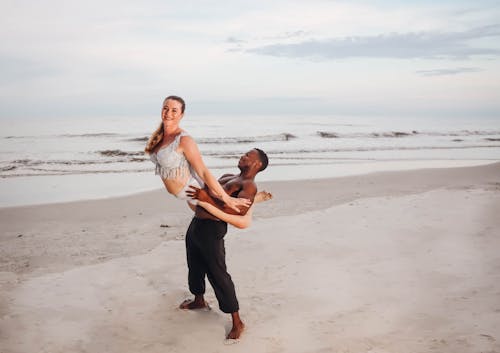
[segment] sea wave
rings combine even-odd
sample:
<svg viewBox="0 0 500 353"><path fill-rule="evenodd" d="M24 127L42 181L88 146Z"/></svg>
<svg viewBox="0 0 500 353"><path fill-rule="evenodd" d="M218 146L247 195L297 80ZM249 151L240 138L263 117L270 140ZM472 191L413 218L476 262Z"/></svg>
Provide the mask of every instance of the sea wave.
<svg viewBox="0 0 500 353"><path fill-rule="evenodd" d="M412 130L410 131L384 131L374 132L352 133L340 133L333 131L317 131L317 135L323 138L399 138L413 136L433 136L454 137L477 136L491 136L500 135L500 131L487 131L471 130L449 131L439 132L441 131L422 131ZM487 139L490 141L497 141L500 139Z"/></svg>
<svg viewBox="0 0 500 353"><path fill-rule="evenodd" d="M143 137L138 137L127 139L126 140L126 141L137 142L147 142L149 139L149 137L145 136Z"/></svg>
<svg viewBox="0 0 500 353"><path fill-rule="evenodd" d="M199 144L236 144L257 143L264 142L283 141L287 141L298 137L290 133L281 133L279 134L256 136L250 136L228 137L208 137L196 138L196 142ZM143 136L141 137L137 137L126 139L126 141L135 142L147 142L150 138L147 136Z"/></svg>
<svg viewBox="0 0 500 353"><path fill-rule="evenodd" d="M96 152L102 156L110 157L121 156L144 156L146 152L140 151L136 151L130 152L124 151L117 149L113 150L104 150L98 151Z"/></svg>
<svg viewBox="0 0 500 353"><path fill-rule="evenodd" d="M77 175L80 174L112 174L135 173L154 173L154 169L152 165L147 167L139 168L113 169L85 170L86 169L52 169L34 168L26 170L19 170L14 173L0 174L0 179L23 177L52 176ZM356 158L333 157L328 158L315 156L309 157L295 158L291 159L286 157L282 158L275 156L272 160L272 167L281 166L328 165L336 165L340 163L353 163L367 161L376 161L381 159L371 157L363 158L360 157ZM214 171L227 168L227 165L213 165L209 168ZM404 159L390 159L393 160L409 161L416 160L422 160L422 158ZM441 158L439 159L456 160L453 158ZM489 159L496 162L496 159L486 158L482 160Z"/></svg>
<svg viewBox="0 0 500 353"><path fill-rule="evenodd" d="M125 151L117 149L115 150L102 150L93 152L103 158L87 159L49 159L45 160L37 159L20 159L2 162L3 166L0 166L0 172L6 172L17 168L34 167L45 165L50 166L94 165L120 163L139 163L151 160L143 151ZM450 145L439 145L401 146L392 146L388 145L380 146L354 146L350 147L296 148L278 149L274 148L266 148L266 153L271 156L286 155L290 155L290 158L298 158L298 155L309 155L315 153L367 152L383 151L440 150L447 150L487 148L500 148L500 144L490 143L492 144ZM239 158L246 151L242 150L233 149L228 151L206 150L201 153L205 156L226 159L232 159ZM491 142L495 142L498 140L493 138ZM326 156L327 160L331 156Z"/></svg>
<svg viewBox="0 0 500 353"><path fill-rule="evenodd" d="M2 138L7 139L20 139L24 138L35 137L33 136L5 136Z"/></svg>
<svg viewBox="0 0 500 353"><path fill-rule="evenodd" d="M37 160L27 159L17 160L11 161L6 163L7 165L0 167L0 172L12 170L18 168L33 167L47 165L51 166L55 166L59 165L62 166L85 165L93 165L108 164L119 163L142 162L150 160L148 158L129 157L131 158L98 159L100 160Z"/></svg>
<svg viewBox="0 0 500 353"><path fill-rule="evenodd" d="M82 134L62 134L57 136L62 137L77 138L82 137L110 137L119 136L119 134L115 133L86 133Z"/></svg>
<svg viewBox="0 0 500 353"><path fill-rule="evenodd" d="M270 135L254 136L232 137L222 137L206 138L202 138L196 139L198 144L234 144L257 143L268 142L283 141L287 141L298 137L290 133L281 133L279 134Z"/></svg>
<svg viewBox="0 0 500 353"><path fill-rule="evenodd" d="M24 171L19 173L13 174L8 174L0 175L0 178L30 177L31 176L59 176L66 175L89 174L101 174L124 173L134 173L151 172L151 169L127 169L105 170L78 170L72 169L62 170L54 169L56 170L44 169L33 169L29 171Z"/></svg>
<svg viewBox="0 0 500 353"><path fill-rule="evenodd" d="M352 152L364 152L387 151L407 151L416 150L414 151L423 150L448 150L486 148L500 148L500 145L467 145L459 146L455 145L439 146L386 146L364 147L356 146L358 147L332 148L290 149L284 150L270 149L266 149L266 154L270 156L271 160L273 155L284 155L289 154L291 159L295 158L293 154L327 153ZM240 158L242 151L229 152L205 151L204 155L216 157L224 159L233 159Z"/></svg>
<svg viewBox="0 0 500 353"><path fill-rule="evenodd" d="M400 150L404 151L415 150L437 150L460 149L490 148L500 148L500 145L467 145L463 146L451 145L446 146L387 146L365 147L357 147L337 148L315 149L303 149L292 151L281 151L277 150L273 151L266 151L267 154L275 154L312 153L342 152L359 152L382 151L394 151Z"/></svg>
<svg viewBox="0 0 500 353"><path fill-rule="evenodd" d="M121 136L121 134L115 133L85 133L81 134L65 134L49 135L51 134L43 135L14 135L4 136L3 139L41 139L64 138L93 138L110 137L114 137Z"/></svg>

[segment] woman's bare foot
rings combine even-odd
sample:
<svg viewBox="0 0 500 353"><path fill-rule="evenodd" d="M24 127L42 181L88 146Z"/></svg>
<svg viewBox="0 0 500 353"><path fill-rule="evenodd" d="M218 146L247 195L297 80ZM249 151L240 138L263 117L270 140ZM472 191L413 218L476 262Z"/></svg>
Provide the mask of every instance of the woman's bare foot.
<svg viewBox="0 0 500 353"><path fill-rule="evenodd" d="M267 201L273 198L273 195L270 193L264 190L262 191L257 192L254 198L254 202L257 203Z"/></svg>
<svg viewBox="0 0 500 353"><path fill-rule="evenodd" d="M210 308L208 304L203 298L203 296L200 300L199 298L195 297L195 300L187 299L182 302L179 306L180 309L189 310L202 309L206 308Z"/></svg>

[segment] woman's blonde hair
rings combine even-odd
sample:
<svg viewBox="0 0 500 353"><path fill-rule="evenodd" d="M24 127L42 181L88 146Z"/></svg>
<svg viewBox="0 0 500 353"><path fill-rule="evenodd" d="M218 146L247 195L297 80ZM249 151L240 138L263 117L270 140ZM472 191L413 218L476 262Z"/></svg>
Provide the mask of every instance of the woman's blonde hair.
<svg viewBox="0 0 500 353"><path fill-rule="evenodd" d="M146 153L150 154L158 144L162 141L164 132L163 122L161 122L159 127L155 130L149 139L146 145L145 150ZM182 104L181 105L181 112L184 113L185 109L185 102L181 97L177 96L168 96L168 97L164 99L164 102L170 99L173 100L177 101Z"/></svg>
<svg viewBox="0 0 500 353"><path fill-rule="evenodd" d="M150 154L158 144L162 141L164 132L163 122L161 122L159 126L153 133L149 139L146 145L145 150L146 153Z"/></svg>

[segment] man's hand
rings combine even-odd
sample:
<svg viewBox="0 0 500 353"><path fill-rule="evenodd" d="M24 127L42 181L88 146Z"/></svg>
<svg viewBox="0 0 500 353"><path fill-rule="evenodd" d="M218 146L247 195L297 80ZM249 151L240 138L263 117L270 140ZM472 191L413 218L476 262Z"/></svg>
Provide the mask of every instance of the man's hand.
<svg viewBox="0 0 500 353"><path fill-rule="evenodd" d="M188 187L192 190L187 190L186 192L187 196L200 201L208 202L212 199L211 197L205 189L201 189L197 187L191 185Z"/></svg>

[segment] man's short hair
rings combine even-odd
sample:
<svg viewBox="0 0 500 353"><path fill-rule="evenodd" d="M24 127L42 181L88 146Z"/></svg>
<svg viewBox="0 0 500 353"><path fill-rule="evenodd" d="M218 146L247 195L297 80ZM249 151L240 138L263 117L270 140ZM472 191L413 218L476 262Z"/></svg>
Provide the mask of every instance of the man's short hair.
<svg viewBox="0 0 500 353"><path fill-rule="evenodd" d="M268 157L266 153L260 149L258 148L254 148L258 153L259 159L261 162L261 169L260 167L259 172L262 171L267 168L268 164Z"/></svg>

